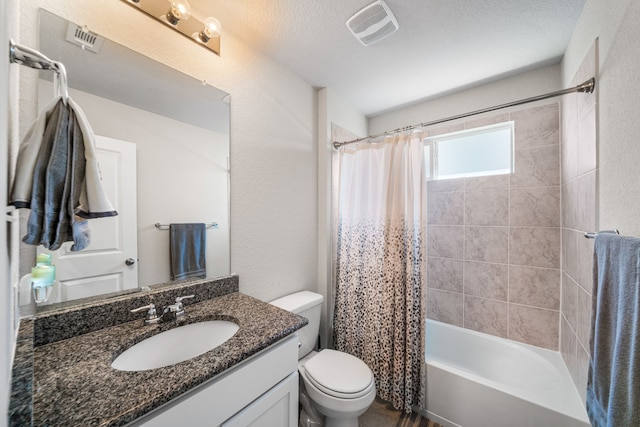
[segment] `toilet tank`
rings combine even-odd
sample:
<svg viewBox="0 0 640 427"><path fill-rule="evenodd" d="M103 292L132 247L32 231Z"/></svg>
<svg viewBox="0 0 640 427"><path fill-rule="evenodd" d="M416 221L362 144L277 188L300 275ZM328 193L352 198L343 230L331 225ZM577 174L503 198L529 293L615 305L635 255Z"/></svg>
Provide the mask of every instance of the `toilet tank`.
<svg viewBox="0 0 640 427"><path fill-rule="evenodd" d="M303 291L287 295L270 302L271 304L304 317L308 319L309 323L304 327L297 331L301 345L299 349L299 359L305 356L314 349L319 333L321 306L323 299L323 295L308 291Z"/></svg>

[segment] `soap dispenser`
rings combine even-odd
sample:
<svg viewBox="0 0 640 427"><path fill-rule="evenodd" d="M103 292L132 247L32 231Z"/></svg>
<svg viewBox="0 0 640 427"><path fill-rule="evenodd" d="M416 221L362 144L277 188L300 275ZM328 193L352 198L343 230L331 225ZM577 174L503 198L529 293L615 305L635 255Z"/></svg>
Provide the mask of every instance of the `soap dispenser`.
<svg viewBox="0 0 640 427"><path fill-rule="evenodd" d="M56 273L55 268L51 263L51 255L46 253L41 253L37 255L37 265L31 269L31 285L35 303L40 303L47 302L52 292L53 286L55 282Z"/></svg>

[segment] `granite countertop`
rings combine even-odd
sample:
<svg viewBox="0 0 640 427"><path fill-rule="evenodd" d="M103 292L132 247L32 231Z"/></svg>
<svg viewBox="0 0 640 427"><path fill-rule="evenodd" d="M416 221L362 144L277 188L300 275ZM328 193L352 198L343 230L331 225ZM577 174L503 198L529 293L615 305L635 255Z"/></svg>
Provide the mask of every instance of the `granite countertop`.
<svg viewBox="0 0 640 427"><path fill-rule="evenodd" d="M131 321L58 341L33 347L26 337L34 335L34 320L23 321L14 364L14 375L28 375L28 356L32 356L32 386L12 392L12 400L21 398L15 393L32 393L31 408L27 413L31 419L31 424L16 424L15 420L12 425L55 426L123 426L264 349L307 324L306 319L241 293L235 292L223 296L185 305L186 319L144 327L141 320ZM148 337L179 325L213 319L230 320L239 325L239 331L226 342L212 350L189 360L171 366L145 371L133 372L119 371L109 367L113 360L126 349ZM21 363L27 368L21 371Z"/></svg>

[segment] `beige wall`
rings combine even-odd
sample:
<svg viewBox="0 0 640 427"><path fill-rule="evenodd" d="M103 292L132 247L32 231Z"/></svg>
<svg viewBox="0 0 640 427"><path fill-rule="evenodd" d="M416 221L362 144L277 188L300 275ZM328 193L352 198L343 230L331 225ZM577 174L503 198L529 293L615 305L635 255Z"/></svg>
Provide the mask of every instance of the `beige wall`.
<svg viewBox="0 0 640 427"><path fill-rule="evenodd" d="M427 316L432 319L554 350L558 349L558 323L560 302L560 228L559 109L557 103L494 115L427 131L434 135L514 120L515 134L515 170L514 174L428 182L427 213L428 228L427 247Z"/></svg>

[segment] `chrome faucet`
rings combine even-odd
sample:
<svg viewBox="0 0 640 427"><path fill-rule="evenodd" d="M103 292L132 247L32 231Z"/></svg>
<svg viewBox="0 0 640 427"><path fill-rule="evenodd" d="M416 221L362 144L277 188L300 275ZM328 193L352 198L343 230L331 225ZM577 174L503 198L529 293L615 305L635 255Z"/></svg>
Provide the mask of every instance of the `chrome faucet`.
<svg viewBox="0 0 640 427"><path fill-rule="evenodd" d="M187 296L177 297L174 304L165 307L161 315L158 317L155 305L151 303L145 306L130 310L130 312L135 313L145 310L147 311L144 321L144 325L151 325L159 323L183 318L185 313L184 306L181 302L186 299L192 298L196 295L189 295Z"/></svg>
<svg viewBox="0 0 640 427"><path fill-rule="evenodd" d="M196 295L187 295L189 296L178 297L175 299L175 303L165 307L161 316L162 321L166 321L175 320L183 318L185 313L184 308L182 301L186 299L192 298Z"/></svg>
<svg viewBox="0 0 640 427"><path fill-rule="evenodd" d="M144 310L148 310L145 317L144 321L144 325L149 325L161 323L162 319L157 316L155 305L151 302L149 305L130 310L131 313L136 313Z"/></svg>

